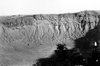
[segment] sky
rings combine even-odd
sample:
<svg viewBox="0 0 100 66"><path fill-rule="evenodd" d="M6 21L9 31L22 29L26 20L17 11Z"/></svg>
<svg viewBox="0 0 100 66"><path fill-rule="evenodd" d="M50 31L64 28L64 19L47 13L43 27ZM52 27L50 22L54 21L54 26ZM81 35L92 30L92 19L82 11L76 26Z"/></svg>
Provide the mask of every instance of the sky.
<svg viewBox="0 0 100 66"><path fill-rule="evenodd" d="M0 0L0 16L7 15L26 15L41 14L56 14L67 13L71 13L87 10L95 10L99 11L100 9L100 1L98 0Z"/></svg>

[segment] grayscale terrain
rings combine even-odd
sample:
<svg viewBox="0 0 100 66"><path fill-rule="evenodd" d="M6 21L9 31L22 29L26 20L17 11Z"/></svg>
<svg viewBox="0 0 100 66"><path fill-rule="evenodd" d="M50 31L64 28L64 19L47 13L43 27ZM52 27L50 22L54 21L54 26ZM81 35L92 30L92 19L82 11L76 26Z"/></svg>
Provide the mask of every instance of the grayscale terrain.
<svg viewBox="0 0 100 66"><path fill-rule="evenodd" d="M34 64L36 59L41 58L47 57L51 55L56 48L57 44L60 43L65 43L67 48L70 49L74 48L76 45L74 40L75 40L81 37L85 36L86 33L90 30L94 29L94 27L100 24L100 16L99 11L80 11L82 12L73 13L55 14L43 14L25 15L19 15L5 16L1 16L0 19L0 65L3 66L32 66L32 64Z"/></svg>

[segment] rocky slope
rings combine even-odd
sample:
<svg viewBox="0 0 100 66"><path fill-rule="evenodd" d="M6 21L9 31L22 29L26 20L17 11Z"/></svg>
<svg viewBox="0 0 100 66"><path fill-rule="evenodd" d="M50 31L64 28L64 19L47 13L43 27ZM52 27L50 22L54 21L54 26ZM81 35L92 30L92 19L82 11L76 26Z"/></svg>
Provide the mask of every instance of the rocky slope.
<svg viewBox="0 0 100 66"><path fill-rule="evenodd" d="M34 59L36 59L40 57L47 57L52 54L53 50L57 49L56 48L56 45L59 43L64 44L62 43L66 44L66 48L67 47L70 49L75 47L76 46L75 41L76 40L86 35L89 31L94 30L94 34L92 35L95 35L95 32L99 33L99 29L96 29L100 22L100 16L99 12L95 11L83 11L81 12L76 13L54 14L40 14L30 15L8 16L4 16L0 18L1 32L0 38L1 46L1 54L2 60L0 60L1 65L2 64L6 64L4 63L11 65L9 64L25 63L23 62L27 63L32 61L33 63ZM6 54L5 55L5 56L2 55Z"/></svg>

